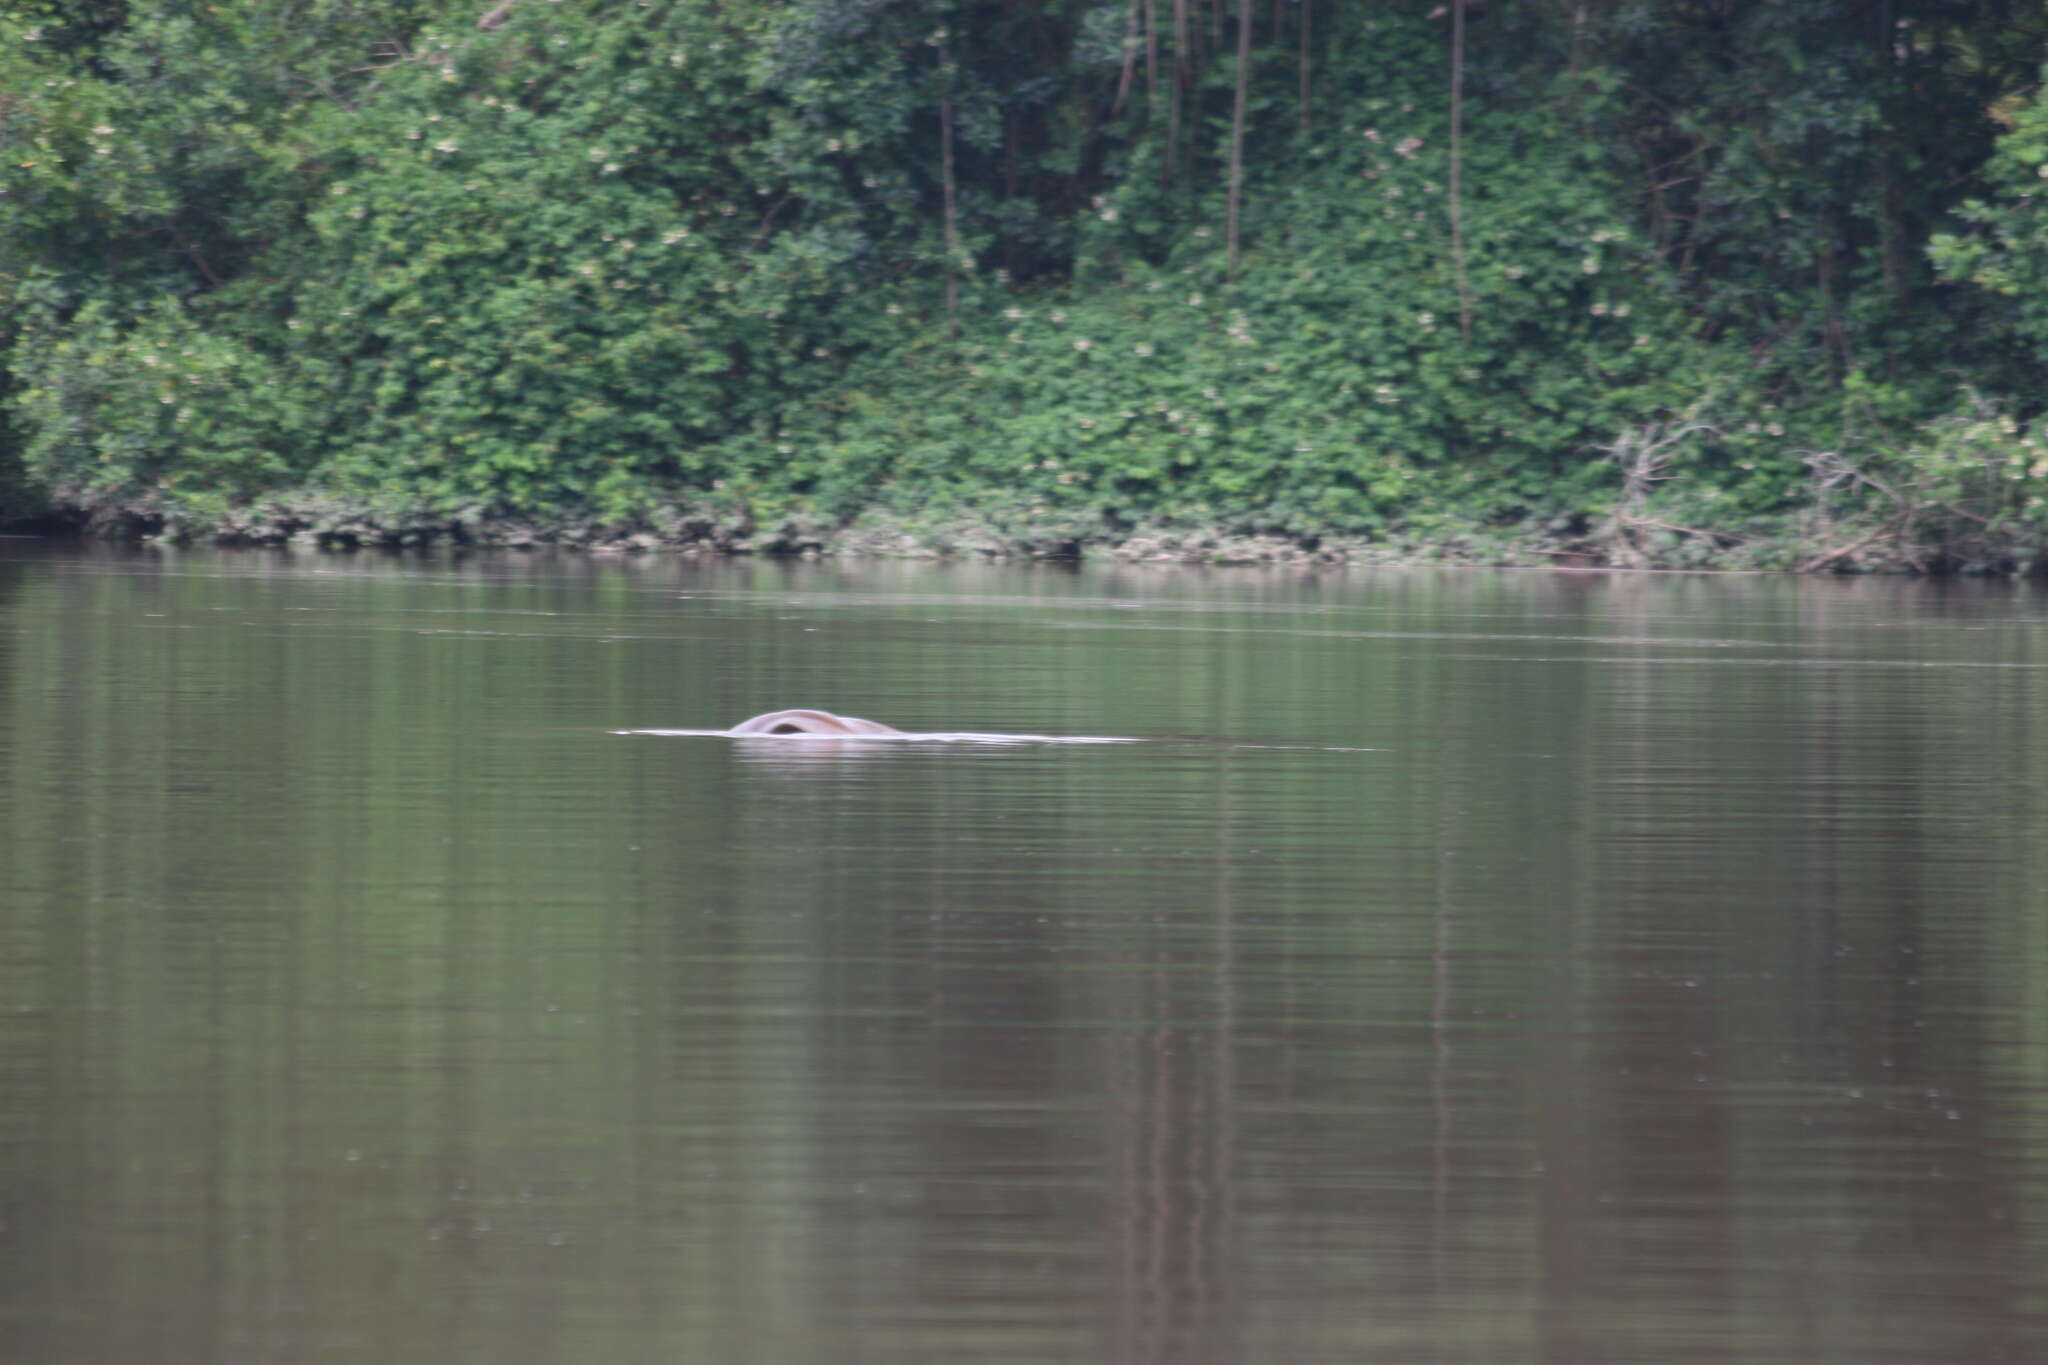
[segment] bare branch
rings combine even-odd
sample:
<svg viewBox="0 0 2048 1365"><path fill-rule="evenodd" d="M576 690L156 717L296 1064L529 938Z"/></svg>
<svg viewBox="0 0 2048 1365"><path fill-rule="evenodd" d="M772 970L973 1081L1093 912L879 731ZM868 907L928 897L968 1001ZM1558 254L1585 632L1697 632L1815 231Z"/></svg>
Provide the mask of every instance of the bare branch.
<svg viewBox="0 0 2048 1365"><path fill-rule="evenodd" d="M1900 528L1895 525L1886 525L1844 545L1810 558L1795 567L1795 572L1810 573L1829 564L1848 557L1885 537L1896 534Z"/></svg>
<svg viewBox="0 0 2048 1365"><path fill-rule="evenodd" d="M1655 485L1677 476L1670 468L1684 442L1699 433L1719 430L1706 422L1688 421L1673 424L1655 423L1623 430L1612 443L1599 447L1623 472L1623 488L1601 539L1607 543L1610 556L1620 567L1641 568L1649 561L1637 541L1637 531L1646 528L1676 532L1708 539L1734 539L1671 524L1645 515L1646 502Z"/></svg>

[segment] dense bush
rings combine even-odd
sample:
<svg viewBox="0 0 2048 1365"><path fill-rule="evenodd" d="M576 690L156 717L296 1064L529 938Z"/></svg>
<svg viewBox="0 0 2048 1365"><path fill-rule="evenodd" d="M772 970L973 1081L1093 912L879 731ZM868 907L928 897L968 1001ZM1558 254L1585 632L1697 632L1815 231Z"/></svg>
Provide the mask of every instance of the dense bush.
<svg viewBox="0 0 2048 1365"><path fill-rule="evenodd" d="M1728 19L1665 7L1492 6L1469 26L1455 241L1445 19L1437 7L1259 7L1244 71L1222 6L1175 31L1161 7L855 0L516 3L491 17L435 0L269 6L37 2L0 24L0 344L7 352L0 499L189 530L366 537L616 534L802 544L860 524L961 543L1049 548L1167 528L1464 546L1473 555L1569 547L1626 561L2018 567L2037 559L2028 377L2048 354L2038 197L2045 117L2013 19L1895 0L1889 31L1845 24L1842 4L1771 0ZM1233 114L1242 109L1249 156L1234 192Z"/></svg>

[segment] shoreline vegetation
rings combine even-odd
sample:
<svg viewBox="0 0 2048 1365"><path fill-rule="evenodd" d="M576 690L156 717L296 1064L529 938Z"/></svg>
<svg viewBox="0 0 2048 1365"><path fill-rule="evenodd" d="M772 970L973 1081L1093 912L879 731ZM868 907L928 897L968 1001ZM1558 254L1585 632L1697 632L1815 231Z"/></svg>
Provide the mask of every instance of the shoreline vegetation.
<svg viewBox="0 0 2048 1365"><path fill-rule="evenodd" d="M1336 6L1331 0L714 0L310 3L20 0L0 26L0 524L95 536L274 544L1302 564L1452 564L1809 572L2048 574L2048 0L1959 7L1931 0L1767 0L1735 7L1490 0Z"/></svg>
<svg viewBox="0 0 2048 1365"><path fill-rule="evenodd" d="M333 550L554 550L604 555L650 554L927 560L1085 560L1218 566L1347 567L1443 566L1675 572L1842 572L2043 576L2043 564L1954 565L1929 561L1926 543L1856 528L1835 531L1848 545L1822 545L1811 522L1763 527L1750 536L1649 523L1631 529L1623 543L1610 526L1583 533L1443 521L1411 533L1381 537L1284 535L1204 525L1142 525L1125 529L1024 524L997 525L981 519L865 517L840 527L789 521L772 527L680 513L622 524L567 520L539 523L508 518L446 525L427 517L336 516L331 506L282 503L246 508L229 519L188 524L123 507L104 508L97 520L59 514L0 523L0 528L42 538Z"/></svg>

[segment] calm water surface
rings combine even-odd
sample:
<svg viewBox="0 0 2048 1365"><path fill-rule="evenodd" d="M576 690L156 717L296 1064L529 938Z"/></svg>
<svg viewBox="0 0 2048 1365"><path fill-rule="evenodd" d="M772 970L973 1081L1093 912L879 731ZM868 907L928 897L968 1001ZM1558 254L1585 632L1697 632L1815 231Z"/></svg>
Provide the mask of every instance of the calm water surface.
<svg viewBox="0 0 2048 1365"><path fill-rule="evenodd" d="M1002 1362L1944 1365L2048 1356L2048 597L1996 585L1412 571L1344 574L122 552L0 541L0 1356L13 1365L150 1362ZM614 734L632 728L708 728L803 704L921 729L1136 737L1127 745L847 744Z"/></svg>

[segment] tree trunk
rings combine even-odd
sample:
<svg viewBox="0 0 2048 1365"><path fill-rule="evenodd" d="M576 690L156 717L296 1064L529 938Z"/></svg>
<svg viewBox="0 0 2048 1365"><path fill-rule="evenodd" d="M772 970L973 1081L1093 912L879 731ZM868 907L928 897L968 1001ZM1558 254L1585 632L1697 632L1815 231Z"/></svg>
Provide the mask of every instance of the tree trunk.
<svg viewBox="0 0 2048 1365"><path fill-rule="evenodd" d="M1123 62L1117 91L1112 108L1112 115L1121 111L1134 82L1138 47L1138 29L1140 18L1140 0L1129 0Z"/></svg>
<svg viewBox="0 0 2048 1365"><path fill-rule="evenodd" d="M1239 253L1243 166L1243 149L1248 96L1248 76L1252 15L1251 0L1239 0L1239 16L1232 126L1226 205L1227 277L1233 284L1236 279Z"/></svg>
<svg viewBox="0 0 2048 1365"><path fill-rule="evenodd" d="M949 341L957 343L959 334L959 310L957 204L954 154L953 115L950 75L951 65L949 47L942 43L938 51L941 67L942 90L940 104L945 267L944 276Z"/></svg>
<svg viewBox="0 0 2048 1365"><path fill-rule="evenodd" d="M1453 267L1458 295L1461 341L1468 349L1471 343L1471 302L1462 231L1461 178L1461 160L1464 42L1466 0L1452 0L1452 38L1450 91L1449 174L1449 219Z"/></svg>
<svg viewBox="0 0 2048 1365"><path fill-rule="evenodd" d="M1151 106L1157 94L1158 39L1156 16L1156 0L1143 0L1143 10L1145 33L1145 66L1147 87L1148 119L1153 111Z"/></svg>
<svg viewBox="0 0 2048 1365"><path fill-rule="evenodd" d="M1904 215L1898 138L1894 130L1898 125L1892 118L1884 118L1877 145L1879 197L1879 229L1882 278L1886 289L1896 301L1905 302L1910 287L1907 260L1909 234ZM1897 62L1895 47L1897 38L1892 0L1881 0L1877 15L1878 62L1886 74L1886 88L1880 95L1880 109L1891 94Z"/></svg>
<svg viewBox="0 0 2048 1365"><path fill-rule="evenodd" d="M1190 74L1189 46L1190 28L1188 9L1189 0L1173 0L1174 39L1175 43L1167 151L1164 179L1169 185L1173 182L1180 157L1182 109Z"/></svg>
<svg viewBox="0 0 2048 1365"><path fill-rule="evenodd" d="M1300 129L1305 138L1310 130L1311 78L1311 29L1314 0L1300 0L1301 8L1299 23L1299 93L1298 97Z"/></svg>
<svg viewBox="0 0 2048 1365"><path fill-rule="evenodd" d="M1836 285L1837 265L1836 237L1831 225L1823 221L1816 256L1816 288L1822 301L1824 342L1830 362L1830 381L1837 384L1854 366L1853 354L1842 316Z"/></svg>
<svg viewBox="0 0 2048 1365"><path fill-rule="evenodd" d="M1013 111L1006 111L1004 117L1004 198L1006 203L1016 201L1019 192L1020 172L1018 148L1019 134L1016 115ZM1003 240L1003 255L1004 267L1014 279L1020 260L1018 241L1014 232L1005 232Z"/></svg>

